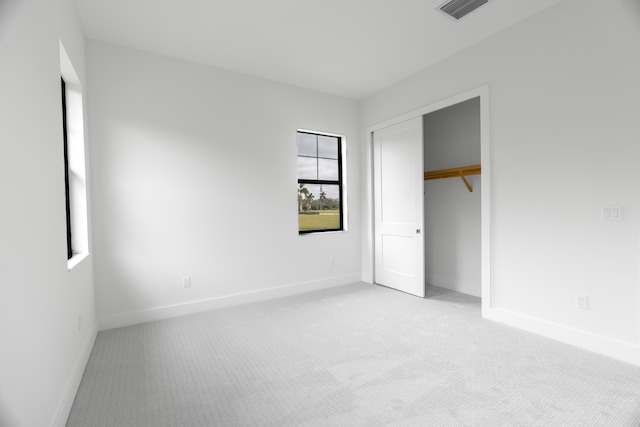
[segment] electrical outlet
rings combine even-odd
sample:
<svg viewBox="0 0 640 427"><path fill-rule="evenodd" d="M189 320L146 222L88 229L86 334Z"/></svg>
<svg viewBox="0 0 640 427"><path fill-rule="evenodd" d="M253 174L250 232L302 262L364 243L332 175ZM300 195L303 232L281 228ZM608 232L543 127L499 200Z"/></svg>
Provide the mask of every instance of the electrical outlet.
<svg viewBox="0 0 640 427"><path fill-rule="evenodd" d="M584 310L588 310L588 299L586 295L576 295L575 298L576 308Z"/></svg>
<svg viewBox="0 0 640 427"><path fill-rule="evenodd" d="M334 268L336 263L335 260L335 258L330 258L329 261L329 266L330 268Z"/></svg>
<svg viewBox="0 0 640 427"><path fill-rule="evenodd" d="M187 288L191 287L191 280L190 276L184 276L182 280L182 282L183 288Z"/></svg>

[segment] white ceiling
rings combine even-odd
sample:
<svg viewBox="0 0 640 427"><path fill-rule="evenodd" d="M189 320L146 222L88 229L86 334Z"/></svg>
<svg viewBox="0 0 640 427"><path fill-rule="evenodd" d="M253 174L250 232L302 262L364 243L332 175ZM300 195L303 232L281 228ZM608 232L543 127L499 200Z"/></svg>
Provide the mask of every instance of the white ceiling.
<svg viewBox="0 0 640 427"><path fill-rule="evenodd" d="M361 99L397 82L473 44L557 3L562 0L494 0L458 21L435 10L445 0L100 0L75 0L87 37L183 59L350 98Z"/></svg>

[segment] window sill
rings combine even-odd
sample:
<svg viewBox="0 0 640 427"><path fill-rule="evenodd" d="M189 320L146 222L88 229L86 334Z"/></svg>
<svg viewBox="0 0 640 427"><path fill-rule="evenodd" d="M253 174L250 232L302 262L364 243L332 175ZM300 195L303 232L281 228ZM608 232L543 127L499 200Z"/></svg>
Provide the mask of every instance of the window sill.
<svg viewBox="0 0 640 427"><path fill-rule="evenodd" d="M331 230L329 231L313 231L301 233L298 233L299 236L314 235L322 235L335 234L344 233L348 231L346 230Z"/></svg>
<svg viewBox="0 0 640 427"><path fill-rule="evenodd" d="M70 271L86 258L89 256L89 253L77 253L72 256L67 262L67 267L68 271Z"/></svg>

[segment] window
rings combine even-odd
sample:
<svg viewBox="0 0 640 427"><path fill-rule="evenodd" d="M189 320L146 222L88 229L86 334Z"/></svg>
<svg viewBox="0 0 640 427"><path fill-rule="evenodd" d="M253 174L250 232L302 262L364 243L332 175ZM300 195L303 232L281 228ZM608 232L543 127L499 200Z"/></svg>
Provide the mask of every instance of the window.
<svg viewBox="0 0 640 427"><path fill-rule="evenodd" d="M305 131L297 131L298 190L298 222L300 234L314 232L337 231L344 230L343 193L343 172L342 161L343 137L334 135L323 134Z"/></svg>
<svg viewBox="0 0 640 427"><path fill-rule="evenodd" d="M67 260L71 259L73 255L72 239L71 234L71 219L70 196L70 191L69 178L70 172L69 167L68 144L67 119L66 85L64 79L61 77L62 107L63 141L65 183L66 230L67 240Z"/></svg>
<svg viewBox="0 0 640 427"><path fill-rule="evenodd" d="M87 191L85 163L85 142L84 138L82 86L73 66L61 42L60 45L60 61L62 118L65 190L67 267L69 271L89 255L88 229Z"/></svg>

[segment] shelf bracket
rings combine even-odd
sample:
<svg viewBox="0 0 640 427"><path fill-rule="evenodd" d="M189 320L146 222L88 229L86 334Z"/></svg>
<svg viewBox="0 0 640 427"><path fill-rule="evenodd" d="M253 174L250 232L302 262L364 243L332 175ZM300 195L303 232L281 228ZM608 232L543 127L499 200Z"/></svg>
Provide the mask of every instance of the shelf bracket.
<svg viewBox="0 0 640 427"><path fill-rule="evenodd" d="M469 192L473 192L473 188L471 187L469 183L464 176L460 176L460 177L466 186Z"/></svg>

